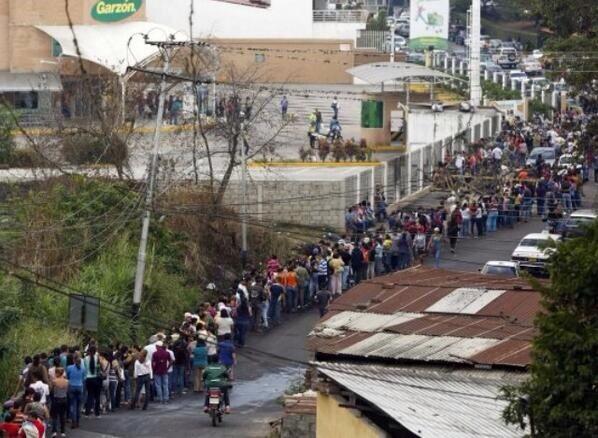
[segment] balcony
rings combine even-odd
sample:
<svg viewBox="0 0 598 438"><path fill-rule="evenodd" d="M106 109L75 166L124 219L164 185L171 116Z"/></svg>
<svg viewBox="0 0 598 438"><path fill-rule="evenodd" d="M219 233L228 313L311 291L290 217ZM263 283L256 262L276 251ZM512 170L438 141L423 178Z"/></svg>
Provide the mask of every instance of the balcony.
<svg viewBox="0 0 598 438"><path fill-rule="evenodd" d="M366 10L313 10L313 22L326 22L349 23L366 23L370 12Z"/></svg>

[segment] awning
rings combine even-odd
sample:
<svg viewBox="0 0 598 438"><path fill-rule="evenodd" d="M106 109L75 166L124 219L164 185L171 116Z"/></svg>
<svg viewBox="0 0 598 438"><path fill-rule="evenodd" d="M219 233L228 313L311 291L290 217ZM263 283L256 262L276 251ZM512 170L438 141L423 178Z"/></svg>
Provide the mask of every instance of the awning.
<svg viewBox="0 0 598 438"><path fill-rule="evenodd" d="M52 73L41 73L37 74L31 73L22 73L0 72L0 92L17 92L40 91L55 91L57 92L62 90L62 85L59 77Z"/></svg>
<svg viewBox="0 0 598 438"><path fill-rule="evenodd" d="M451 75L419 65L411 63L399 62L380 62L361 65L347 70L347 73L369 84L377 84L393 80L402 81L409 79L428 79L435 78L454 79Z"/></svg>
<svg viewBox="0 0 598 438"><path fill-rule="evenodd" d="M504 385L521 383L526 374L485 370L459 370L442 368L370 365L344 363L316 362L318 371L334 381L339 385L354 393L418 436L424 438L488 438L492 437L515 438L522 437L526 432L511 425L506 425L501 414L507 405L506 401L498 398L500 390Z"/></svg>
<svg viewBox="0 0 598 438"><path fill-rule="evenodd" d="M148 22L127 22L126 23L95 25L74 25L72 29L68 26L35 26L40 30L59 42L64 56L77 57L77 51L74 41L74 35L76 37L82 59L98 64L121 76L125 74L128 66L135 66L158 54L158 48L145 43L143 36L147 34L152 41L164 41L175 35L175 40L182 41L186 39L184 34L166 26Z"/></svg>

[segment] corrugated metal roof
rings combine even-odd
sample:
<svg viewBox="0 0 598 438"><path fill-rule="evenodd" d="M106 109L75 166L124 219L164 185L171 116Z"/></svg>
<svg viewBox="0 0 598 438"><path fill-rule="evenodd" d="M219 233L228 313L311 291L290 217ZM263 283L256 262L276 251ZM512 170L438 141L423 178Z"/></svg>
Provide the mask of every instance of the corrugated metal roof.
<svg viewBox="0 0 598 438"><path fill-rule="evenodd" d="M484 338L462 338L447 336L403 335L384 333L377 333L357 343L338 351L339 354L368 357L375 357L414 360L428 362L469 362L469 358L500 343L500 340Z"/></svg>
<svg viewBox="0 0 598 438"><path fill-rule="evenodd" d="M474 315L458 315L428 314L416 319L394 326L385 327L385 331L406 334L421 334L435 336L480 337L498 339L514 338L529 341L533 340L533 331L530 330L533 326L509 322L502 318L485 317L481 318Z"/></svg>
<svg viewBox="0 0 598 438"><path fill-rule="evenodd" d="M423 316L422 314L412 313L398 312L394 314L380 314L345 311L336 314L330 318L322 322L322 326L335 329L341 329L365 332L378 332L386 327L401 324Z"/></svg>
<svg viewBox="0 0 598 438"><path fill-rule="evenodd" d="M507 291L503 290L490 290L479 288L465 288L461 287L456 289L425 310L428 312L442 312L455 313L474 314Z"/></svg>
<svg viewBox="0 0 598 438"><path fill-rule="evenodd" d="M321 321L320 327L329 329L336 339L318 340L319 334L315 331L308 344L314 351L329 354L350 354L356 356L375 356L387 358L432 361L472 362L493 365L525 367L530 364L530 344L534 335L533 320L540 308L540 294L532 289L524 280L500 278L473 273L454 272L424 267L416 267L361 283L331 303L331 314ZM351 343L343 339L345 331L351 332ZM358 343L355 332L362 333ZM461 341L469 338L477 339L471 342Z"/></svg>
<svg viewBox="0 0 598 438"><path fill-rule="evenodd" d="M507 403L497 398L501 387L508 383L513 384L521 381L521 374L512 373L495 374L487 370L482 378L462 372L452 372L440 369L418 369L402 367L389 367L374 365L360 365L336 363L319 363L317 368L320 372L355 394L366 400L416 435L425 438L486 438L494 437L499 438L522 437L524 432L512 426L507 426L502 419L502 413Z"/></svg>

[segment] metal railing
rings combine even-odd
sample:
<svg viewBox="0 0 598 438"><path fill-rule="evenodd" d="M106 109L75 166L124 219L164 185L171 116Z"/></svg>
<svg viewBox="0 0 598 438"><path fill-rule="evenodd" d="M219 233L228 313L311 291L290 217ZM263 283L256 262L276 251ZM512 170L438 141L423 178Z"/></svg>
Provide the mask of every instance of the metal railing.
<svg viewBox="0 0 598 438"><path fill-rule="evenodd" d="M388 45L387 43L387 39L390 35L390 31L372 30L358 30L356 42L356 47L366 49L374 49L380 52L387 52Z"/></svg>
<svg viewBox="0 0 598 438"><path fill-rule="evenodd" d="M369 15L369 11L365 10L313 10L313 22L333 22L350 23L355 22L359 23L367 21Z"/></svg>

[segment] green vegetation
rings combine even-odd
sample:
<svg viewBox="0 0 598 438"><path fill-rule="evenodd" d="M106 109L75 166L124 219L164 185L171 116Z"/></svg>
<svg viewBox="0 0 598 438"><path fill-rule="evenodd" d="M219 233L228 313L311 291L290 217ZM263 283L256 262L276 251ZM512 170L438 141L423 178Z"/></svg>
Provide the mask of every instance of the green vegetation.
<svg viewBox="0 0 598 438"><path fill-rule="evenodd" d="M532 417L534 428L531 436L546 437L575 437L586 438L598 436L598 398L596 394L596 377L598 373L597 353L598 349L598 307L596 257L598 253L598 221L589 226L587 236L562 243L553 257L550 269L551 285L547 288L535 283L535 287L543 292L542 303L546 312L539 314L535 322L538 332L533 344L533 360L530 380L518 388L505 388L504 395L511 403L503 415L507 422L524 426Z"/></svg>
<svg viewBox="0 0 598 438"><path fill-rule="evenodd" d="M521 98L521 94L519 90L503 89L502 84L498 84L491 81L482 80L482 91L484 96L490 100L513 100Z"/></svg>
<svg viewBox="0 0 598 438"><path fill-rule="evenodd" d="M554 0L549 2L542 0L532 0L530 7L537 19L553 33L545 48L548 69L553 71L551 75L555 80L562 77L578 92L590 89L598 71L598 58L595 54L598 50L598 6L595 0Z"/></svg>
<svg viewBox="0 0 598 438"><path fill-rule="evenodd" d="M174 190L156 200L156 219L164 215L164 220L153 220L150 229L143 299L139 318L133 323L131 317L133 288L138 246L140 219L145 193L143 185L73 176L46 180L39 183L0 186L4 199L0 236L1 253L0 280L0 399L14 392L23 356L49 351L62 344L81 345L93 336L104 346L117 341L144 343L151 334L178 326L182 314L209 298L198 287L212 281L224 288L236 279L240 269L240 253L239 220L235 213L222 208L216 212L203 208L190 214L175 214L174 205L206 205L208 197L200 188ZM50 278L60 283L57 287L65 293L80 292L100 298L99 328L97 333L70 330L68 326L68 296L11 276L9 272L48 284ZM293 243L279 226L263 226L250 224L249 244L255 260L265 260L268 255L275 253L283 257L294 249Z"/></svg>
<svg viewBox="0 0 598 438"><path fill-rule="evenodd" d="M528 110L529 116L533 116L533 114L540 114L546 117L550 116L553 112L553 108L549 105L544 103L539 99L532 99L534 100L529 100L528 105Z"/></svg>
<svg viewBox="0 0 598 438"><path fill-rule="evenodd" d="M12 159L14 153L15 147L13 131L15 124L13 119L5 107L0 107L0 165L9 165Z"/></svg>

